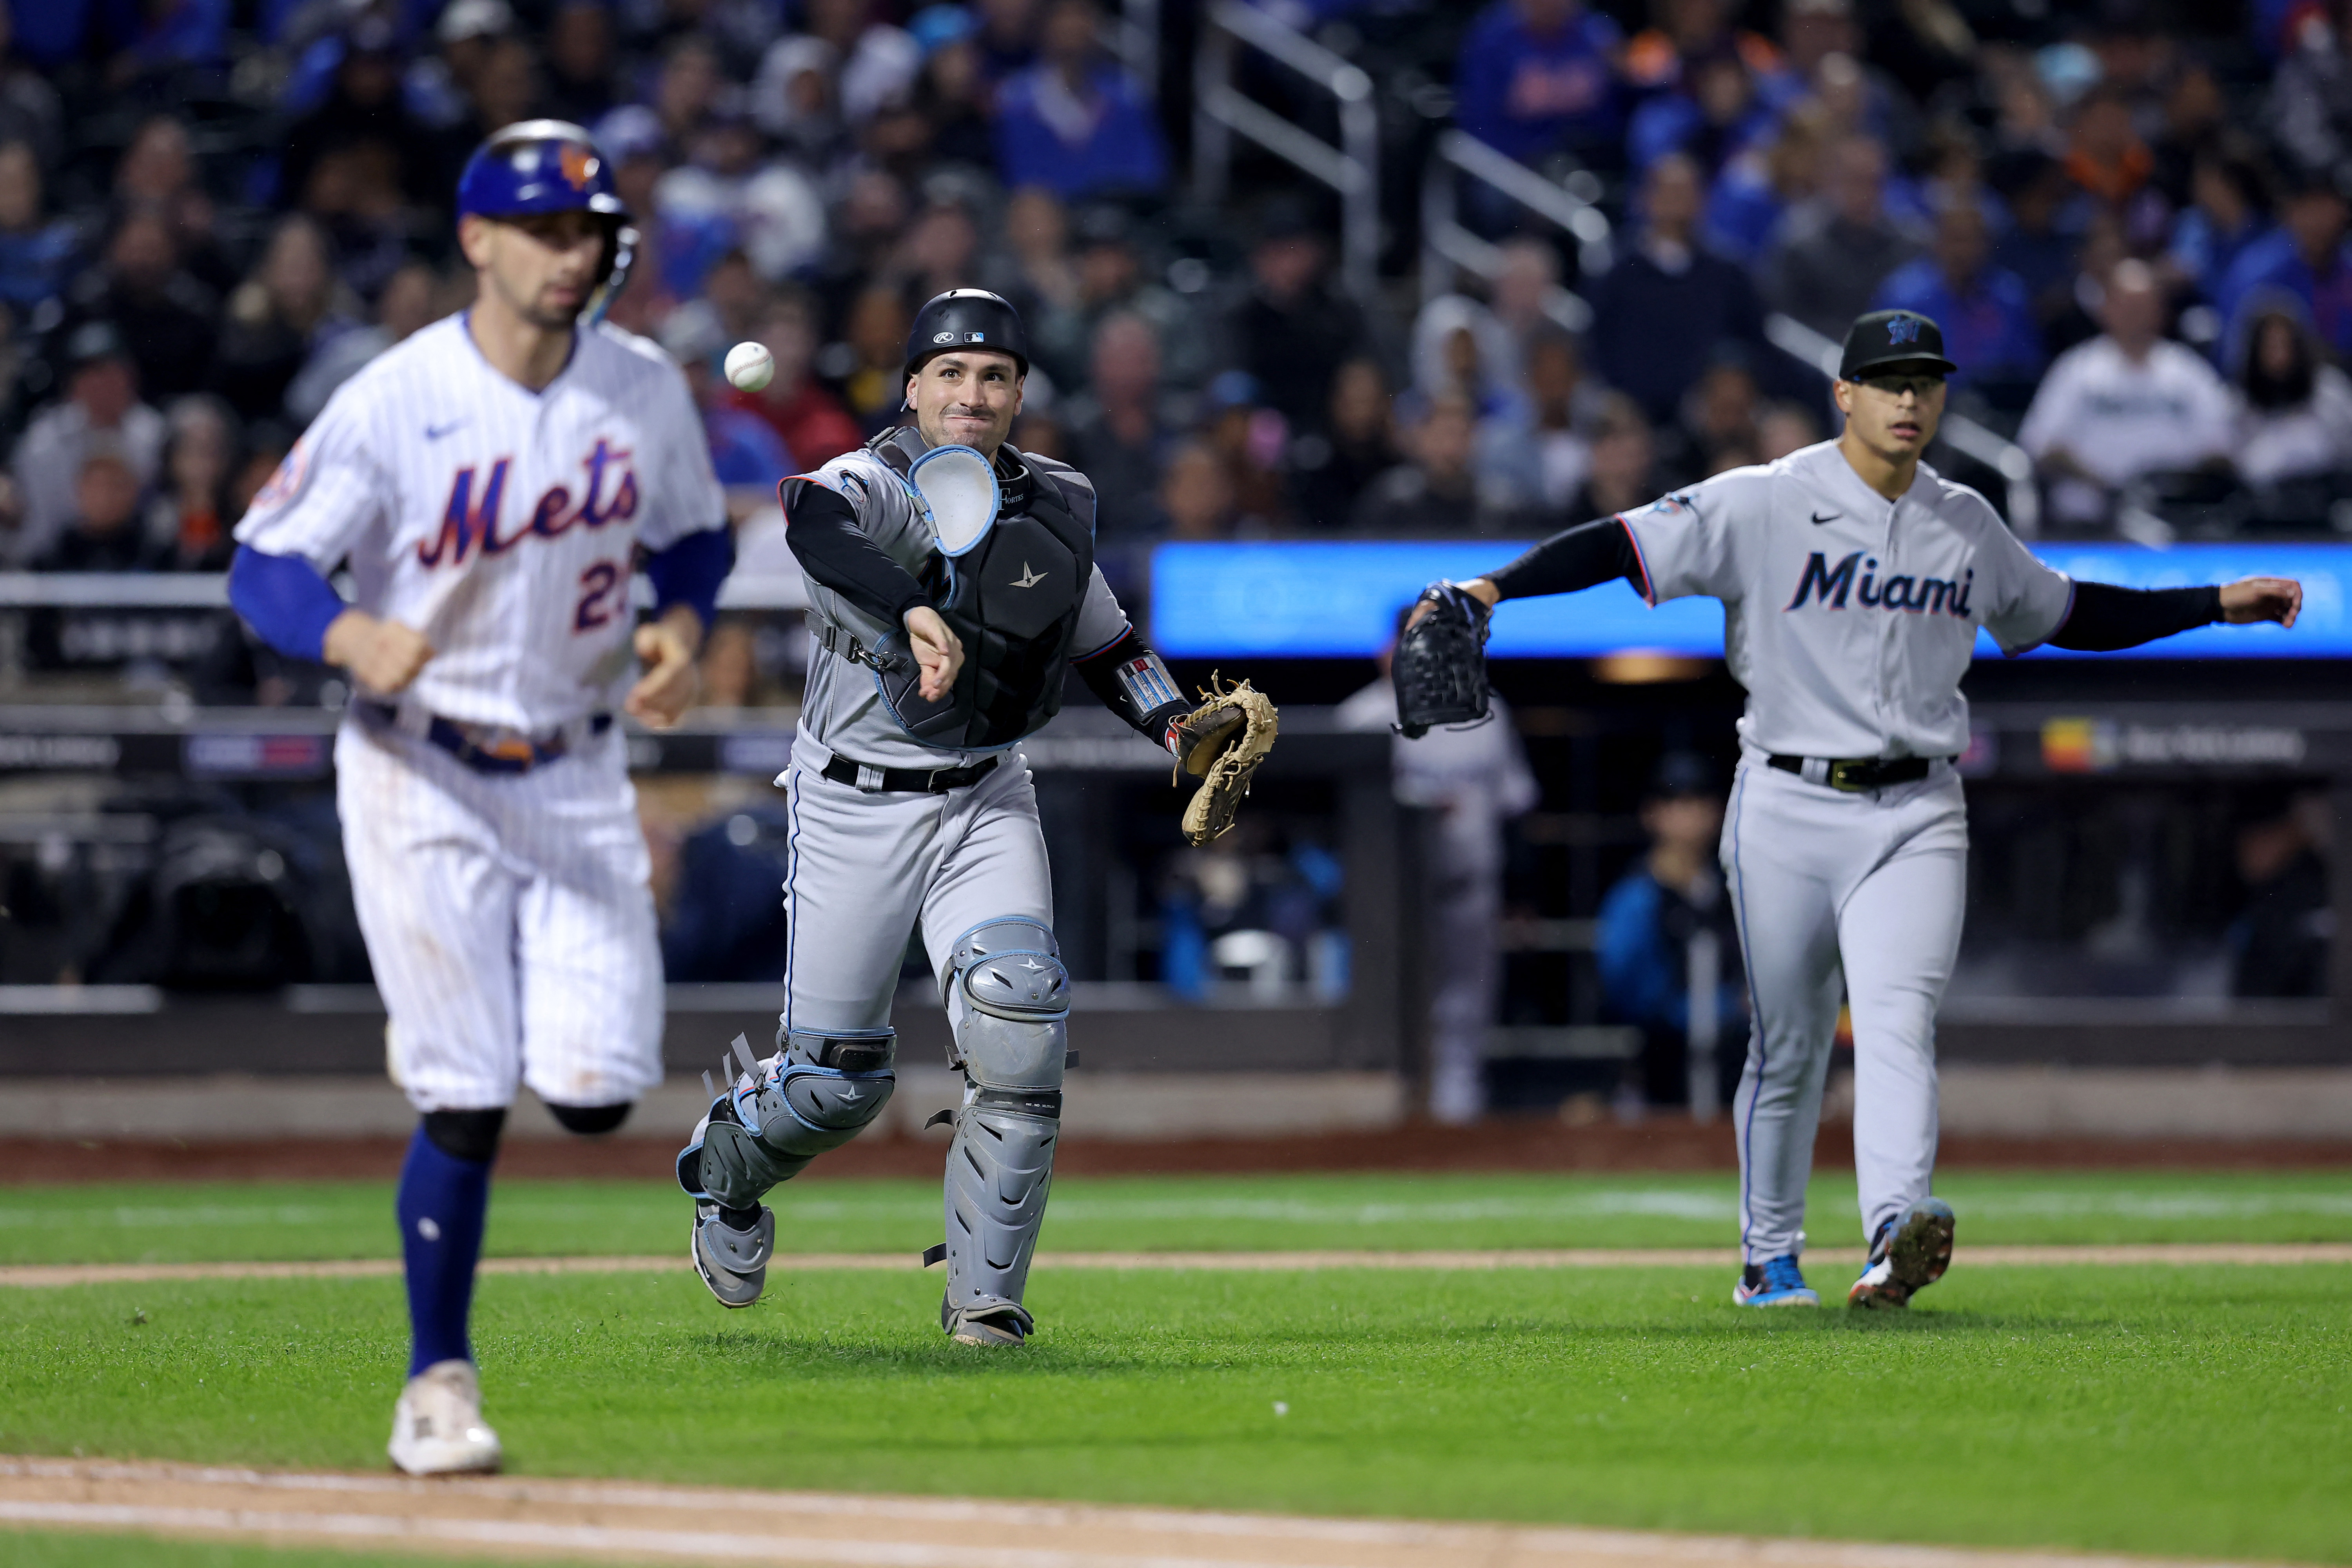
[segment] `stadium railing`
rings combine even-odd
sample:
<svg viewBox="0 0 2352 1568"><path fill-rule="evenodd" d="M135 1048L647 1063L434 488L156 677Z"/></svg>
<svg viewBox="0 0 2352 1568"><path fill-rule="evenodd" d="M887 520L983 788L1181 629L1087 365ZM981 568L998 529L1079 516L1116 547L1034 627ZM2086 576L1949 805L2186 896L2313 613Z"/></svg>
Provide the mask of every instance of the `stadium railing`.
<svg viewBox="0 0 2352 1568"><path fill-rule="evenodd" d="M1232 156L1231 134L1240 134L1338 194L1342 205L1341 276L1350 293L1368 301L1376 290L1380 230L1380 143L1372 79L1364 70L1277 19L1238 0L1213 0L1202 16L1202 37L1194 59L1193 195L1206 206L1220 204L1226 193ZM1236 51L1241 45L1255 49L1331 96L1336 105L1340 142L1335 147L1241 92L1233 83Z"/></svg>
<svg viewBox="0 0 2352 1568"><path fill-rule="evenodd" d="M1457 268L1491 280L1502 270L1499 248L1458 221L1459 176L1468 175L1570 236L1578 244L1580 270L1590 279L1606 270L1612 260L1612 225L1592 200L1600 193L1597 181L1582 190L1574 175L1565 184L1553 182L1460 130L1441 132L1423 164L1421 200L1423 251L1420 271L1423 303L1454 288ZM1591 308L1580 296L1555 285L1545 299L1545 312L1569 331L1580 333L1591 324Z"/></svg>

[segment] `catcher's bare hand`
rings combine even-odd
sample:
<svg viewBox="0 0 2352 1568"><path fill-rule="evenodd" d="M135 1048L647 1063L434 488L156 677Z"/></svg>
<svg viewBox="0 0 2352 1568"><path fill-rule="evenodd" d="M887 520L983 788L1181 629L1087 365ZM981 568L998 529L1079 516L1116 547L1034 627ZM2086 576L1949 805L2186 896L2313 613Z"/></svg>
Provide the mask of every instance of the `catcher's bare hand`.
<svg viewBox="0 0 2352 1568"><path fill-rule="evenodd" d="M667 616L635 629L634 649L646 668L624 701L624 712L655 728L666 729L675 725L699 692L699 677L695 657L700 638L700 620L689 607L675 606Z"/></svg>
<svg viewBox="0 0 2352 1568"><path fill-rule="evenodd" d="M2223 619L2231 625L2274 621L2285 628L2294 626L2303 603L2303 588L2297 580L2254 576L2221 586L2220 593Z"/></svg>
<svg viewBox="0 0 2352 1568"><path fill-rule="evenodd" d="M1454 584L1491 609L1499 602L1499 591L1489 579L1480 577ZM1428 601L1424 600L1417 605L1407 622L1407 627L1419 624L1433 608Z"/></svg>
<svg viewBox="0 0 2352 1568"><path fill-rule="evenodd" d="M941 701L954 687L965 656L960 639L933 608L920 605L906 613L903 623L908 635L910 649L920 670L919 691L925 701Z"/></svg>
<svg viewBox="0 0 2352 1568"><path fill-rule="evenodd" d="M330 624L323 639L322 650L326 662L345 668L362 689L383 695L395 695L410 685L436 651L420 632L397 621L378 618L360 609L345 609Z"/></svg>

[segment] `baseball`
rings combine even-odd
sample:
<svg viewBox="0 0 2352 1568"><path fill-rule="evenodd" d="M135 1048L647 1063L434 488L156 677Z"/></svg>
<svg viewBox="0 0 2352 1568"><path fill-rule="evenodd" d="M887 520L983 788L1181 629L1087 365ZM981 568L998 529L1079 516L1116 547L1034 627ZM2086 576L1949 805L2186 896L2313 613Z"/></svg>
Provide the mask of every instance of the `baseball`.
<svg viewBox="0 0 2352 1568"><path fill-rule="evenodd" d="M724 366L727 377L733 385L747 392L758 392L768 385L772 377L774 366L772 353L761 343L747 341L735 345L727 354Z"/></svg>

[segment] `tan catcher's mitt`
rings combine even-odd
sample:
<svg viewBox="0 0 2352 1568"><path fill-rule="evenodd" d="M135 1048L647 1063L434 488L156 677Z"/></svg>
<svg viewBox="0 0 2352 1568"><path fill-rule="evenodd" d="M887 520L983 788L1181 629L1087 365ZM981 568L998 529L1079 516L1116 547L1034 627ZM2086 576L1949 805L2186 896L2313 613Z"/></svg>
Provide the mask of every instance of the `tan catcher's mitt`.
<svg viewBox="0 0 2352 1568"><path fill-rule="evenodd" d="M1188 844L1204 846L1232 827L1242 798L1248 793L1253 774L1272 748L1277 734L1277 711L1271 700L1244 679L1220 689L1213 680L1212 689L1202 691L1202 704L1176 724L1177 783L1185 773L1203 779L1183 812L1181 826Z"/></svg>

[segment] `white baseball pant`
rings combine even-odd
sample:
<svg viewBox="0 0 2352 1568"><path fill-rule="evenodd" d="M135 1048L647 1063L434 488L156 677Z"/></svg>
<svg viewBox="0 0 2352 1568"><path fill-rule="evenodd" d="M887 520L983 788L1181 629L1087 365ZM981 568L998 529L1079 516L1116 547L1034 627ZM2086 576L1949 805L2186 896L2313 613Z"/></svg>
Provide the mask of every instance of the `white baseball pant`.
<svg viewBox="0 0 2352 1568"><path fill-rule="evenodd" d="M784 897L788 922L785 1027L792 1030L886 1028L909 936L919 930L943 990L947 963L957 938L991 920L1023 916L1051 924L1051 882L1032 777L1024 758L1013 751L977 784L942 795L868 792L823 777L824 750L803 743L782 781L787 795L788 863ZM950 997L950 1022L961 1024L960 998Z"/></svg>
<svg viewBox="0 0 2352 1568"><path fill-rule="evenodd" d="M337 802L355 902L377 984L389 1010L388 1066L419 1110L488 1109L510 1104L520 1079L547 1102L587 1106L630 1102L662 1079L663 973L646 847L618 726L560 758L520 774L480 774L423 738L345 723L336 742Z"/></svg>
<svg viewBox="0 0 2352 1568"><path fill-rule="evenodd" d="M1720 847L1743 947L1754 1017L1748 1058L1734 1106L1741 1169L1741 1239L1748 1262L1802 1252L1806 1186L1843 988L1850 1005L1855 1053L1854 1144L1864 1237L1929 1193L1938 1131L1933 1023L1957 954L1966 891L1967 828L1961 783L1948 763L1937 763L1927 779L1875 791L1844 794L1771 768L1751 754L1739 766Z"/></svg>

